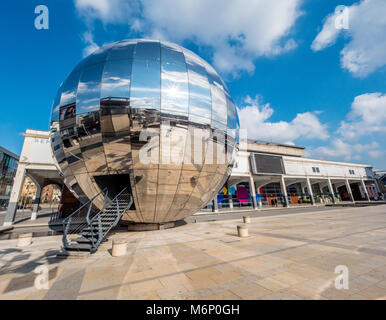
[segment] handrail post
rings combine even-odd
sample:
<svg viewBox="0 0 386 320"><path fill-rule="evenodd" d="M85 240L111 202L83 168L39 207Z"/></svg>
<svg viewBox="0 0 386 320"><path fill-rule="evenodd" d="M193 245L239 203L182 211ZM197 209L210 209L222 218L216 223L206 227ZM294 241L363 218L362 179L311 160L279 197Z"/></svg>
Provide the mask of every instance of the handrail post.
<svg viewBox="0 0 386 320"><path fill-rule="evenodd" d="M87 214L86 219L88 226L90 223L90 219L89 218L92 206L92 202L90 202Z"/></svg>

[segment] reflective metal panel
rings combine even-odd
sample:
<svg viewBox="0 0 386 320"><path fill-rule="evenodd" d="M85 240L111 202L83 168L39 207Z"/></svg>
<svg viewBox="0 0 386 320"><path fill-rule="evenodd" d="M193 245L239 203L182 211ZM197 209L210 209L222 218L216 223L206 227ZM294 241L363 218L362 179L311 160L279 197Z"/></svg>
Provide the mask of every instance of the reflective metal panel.
<svg viewBox="0 0 386 320"><path fill-rule="evenodd" d="M208 80L205 68L193 61L187 62L187 66L189 82L189 112L191 116L197 116L209 119L211 119L212 108L211 101L211 94Z"/></svg>
<svg viewBox="0 0 386 320"><path fill-rule="evenodd" d="M52 106L52 110L50 122L54 121L58 121L59 119L59 110L60 102L62 91L62 85L61 85L57 92Z"/></svg>
<svg viewBox="0 0 386 320"><path fill-rule="evenodd" d="M106 62L103 72L101 87L101 98L124 99L128 98L130 93L130 89L131 71L132 63L123 63L118 60L110 60Z"/></svg>
<svg viewBox="0 0 386 320"><path fill-rule="evenodd" d="M104 152L102 138L100 122L100 115L99 111L94 111L85 114L77 115L77 121L79 142L84 162L88 172L91 174L100 173L104 173L108 172L106 161L106 157Z"/></svg>
<svg viewBox="0 0 386 320"><path fill-rule="evenodd" d="M95 64L83 69L82 75L81 75L78 87L76 103L77 105L77 114L81 114L97 110L99 110L100 104L100 95L102 72L105 64Z"/></svg>
<svg viewBox="0 0 386 320"><path fill-rule="evenodd" d="M227 105L224 91L220 89L216 86L212 84L209 86L211 87L212 105L212 121L215 121L220 122L224 124L227 124Z"/></svg>
<svg viewBox="0 0 386 320"><path fill-rule="evenodd" d="M161 43L161 51L162 63L165 64L171 64L169 63L177 64L183 66L187 65L186 64L185 60L184 55L182 52L181 48L171 43Z"/></svg>
<svg viewBox="0 0 386 320"><path fill-rule="evenodd" d="M134 206L122 216L124 220L144 223L174 221L191 215L209 202L228 177L233 162L238 135L239 123L237 111L225 83L213 68L194 53L173 43L139 39L121 41L104 46L79 63L58 91L52 109L51 122L54 129L51 141L54 153L65 178L66 185L83 201L93 197L106 186L112 190L128 184L134 200ZM99 208L103 207L104 196L98 196L93 203Z"/></svg>
<svg viewBox="0 0 386 320"><path fill-rule="evenodd" d="M109 60L133 59L133 57L136 45L136 42L128 41L121 41L123 42L119 42L111 49L107 58Z"/></svg>
<svg viewBox="0 0 386 320"><path fill-rule="evenodd" d="M62 92L60 101L60 105L65 105L76 102L76 95L80 76L80 72L79 70L75 70L71 72L69 76L65 81L62 86Z"/></svg>
<svg viewBox="0 0 386 320"><path fill-rule="evenodd" d="M160 50L161 50L159 41L155 41L149 40L147 41L141 41L137 43L135 55L135 59L142 60L155 60L159 61L160 59Z"/></svg>
<svg viewBox="0 0 386 320"><path fill-rule="evenodd" d="M135 59L133 63L132 70L131 93L130 91L131 108L156 109L160 110L160 87L161 81L160 63L159 61Z"/></svg>
<svg viewBox="0 0 386 320"><path fill-rule="evenodd" d="M189 101L188 80L186 66L162 61L161 68L162 68L161 77L161 108L162 112L171 112L175 111L179 114L188 114L189 108Z"/></svg>

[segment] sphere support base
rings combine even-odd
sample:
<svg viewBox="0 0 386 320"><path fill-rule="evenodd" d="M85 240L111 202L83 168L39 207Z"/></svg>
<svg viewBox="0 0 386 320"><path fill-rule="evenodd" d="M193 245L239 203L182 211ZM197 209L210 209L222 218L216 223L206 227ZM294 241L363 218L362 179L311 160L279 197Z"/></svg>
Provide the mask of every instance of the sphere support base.
<svg viewBox="0 0 386 320"><path fill-rule="evenodd" d="M160 230L172 228L176 226L176 222L168 222L164 223L131 223L127 224L127 230L130 231L147 231Z"/></svg>

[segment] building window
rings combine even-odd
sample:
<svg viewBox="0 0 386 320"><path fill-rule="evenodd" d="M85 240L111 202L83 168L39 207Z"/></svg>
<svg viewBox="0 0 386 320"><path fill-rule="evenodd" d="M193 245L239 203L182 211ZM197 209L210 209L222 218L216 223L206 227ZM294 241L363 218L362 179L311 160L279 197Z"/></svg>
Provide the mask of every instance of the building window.
<svg viewBox="0 0 386 320"><path fill-rule="evenodd" d="M320 171L318 167L312 167L312 171L315 173L320 173Z"/></svg>

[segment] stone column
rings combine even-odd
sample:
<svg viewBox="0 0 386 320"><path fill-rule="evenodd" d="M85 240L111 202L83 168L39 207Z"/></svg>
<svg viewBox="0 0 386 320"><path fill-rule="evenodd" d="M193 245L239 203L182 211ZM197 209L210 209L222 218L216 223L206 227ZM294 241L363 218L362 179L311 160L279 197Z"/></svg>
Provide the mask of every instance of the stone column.
<svg viewBox="0 0 386 320"><path fill-rule="evenodd" d="M281 179L280 182L282 193L284 196L285 206L288 207L289 205L287 193L284 177L284 175L281 175Z"/></svg>
<svg viewBox="0 0 386 320"><path fill-rule="evenodd" d="M333 189L332 184L330 178L327 179L328 183L327 183L329 191L332 197L332 200L334 204L336 203L334 190Z"/></svg>
<svg viewBox="0 0 386 320"><path fill-rule="evenodd" d="M212 212L218 212L218 205L217 198L217 194L216 194L214 199L212 201Z"/></svg>
<svg viewBox="0 0 386 320"><path fill-rule="evenodd" d="M361 184L363 191L365 194L367 201L370 202L370 198L368 194L368 192L365 185L363 178L361 181Z"/></svg>
<svg viewBox="0 0 386 320"><path fill-rule="evenodd" d="M33 208L31 216L31 220L35 220L37 216L37 214L39 207L40 202L41 194L42 189L40 185L36 183L36 193Z"/></svg>
<svg viewBox="0 0 386 320"><path fill-rule="evenodd" d="M256 210L258 209L257 206L256 198L255 185L252 175L250 175L249 178L249 187L251 194L252 199L252 203L254 210Z"/></svg>
<svg viewBox="0 0 386 320"><path fill-rule="evenodd" d="M228 196L229 208L232 209L233 209L233 201L232 196L229 192L229 188L228 191Z"/></svg>
<svg viewBox="0 0 386 320"><path fill-rule="evenodd" d="M314 200L312 188L309 177L306 178L308 192L309 194L312 205L315 205L315 200Z"/></svg>
<svg viewBox="0 0 386 320"><path fill-rule="evenodd" d="M4 226L8 226L13 224L15 217L19 200L24 180L25 176L25 165L23 164L19 164L17 170L14 180L14 181L7 210L3 224Z"/></svg>
<svg viewBox="0 0 386 320"><path fill-rule="evenodd" d="M262 206L262 194L260 192L260 187L259 185L256 189L256 194L259 194L260 195L259 200L257 203L258 203L258 208L260 208L261 210Z"/></svg>
<svg viewBox="0 0 386 320"><path fill-rule="evenodd" d="M355 203L355 201L353 197L350 184L347 178L345 181L345 185L348 193L351 200L351 202Z"/></svg>
<svg viewBox="0 0 386 320"><path fill-rule="evenodd" d="M232 209L233 209L233 201L232 196L229 190L230 189L228 184L227 183L227 188L228 192L227 197L228 195L229 208Z"/></svg>

